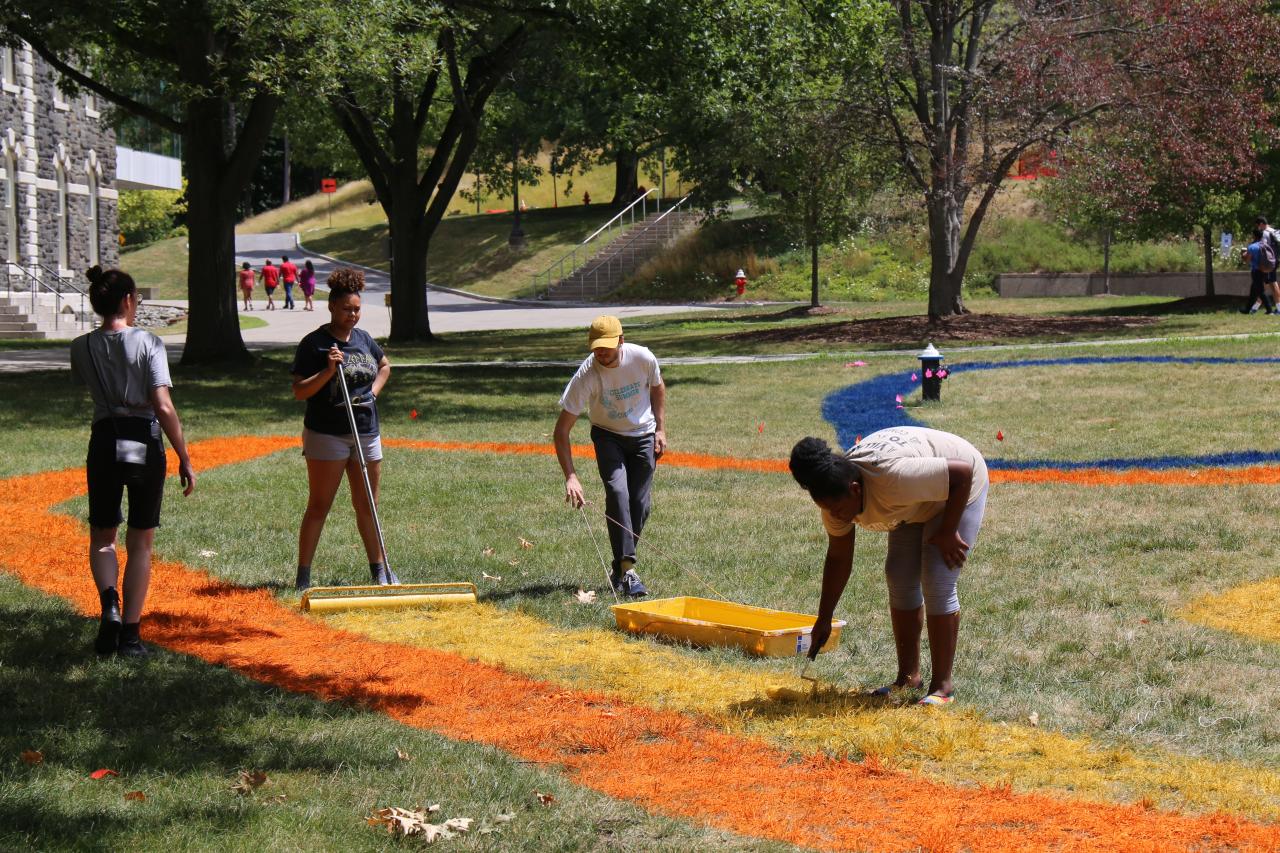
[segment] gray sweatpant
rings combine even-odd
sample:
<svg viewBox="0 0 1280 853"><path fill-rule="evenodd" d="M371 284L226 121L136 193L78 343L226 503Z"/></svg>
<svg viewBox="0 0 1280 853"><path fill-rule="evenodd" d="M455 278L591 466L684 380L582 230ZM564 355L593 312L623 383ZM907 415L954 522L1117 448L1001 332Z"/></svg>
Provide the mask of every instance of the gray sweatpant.
<svg viewBox="0 0 1280 853"><path fill-rule="evenodd" d="M889 532L885 569L891 608L897 610L916 610L924 603L927 615L947 615L960 610L957 584L962 568L952 569L947 566L937 548L926 541L933 536L941 524L943 513L921 523L901 525ZM973 551L985 509L987 491L985 487L980 496L966 507L956 530Z"/></svg>
<svg viewBox="0 0 1280 853"><path fill-rule="evenodd" d="M656 463L654 449L654 434L636 437L623 436L593 425L591 435L595 450L598 470L606 491L606 514L610 519L607 524L613 557L613 568L616 572L623 557L635 559L636 545L651 510L651 486Z"/></svg>

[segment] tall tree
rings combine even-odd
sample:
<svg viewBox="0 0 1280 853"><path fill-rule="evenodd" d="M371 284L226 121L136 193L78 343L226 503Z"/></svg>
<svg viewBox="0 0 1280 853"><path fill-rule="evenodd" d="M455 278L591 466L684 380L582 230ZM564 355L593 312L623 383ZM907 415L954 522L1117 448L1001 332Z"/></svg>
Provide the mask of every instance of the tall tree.
<svg viewBox="0 0 1280 853"><path fill-rule="evenodd" d="M1166 52L1179 59L1181 86L1172 90L1161 83L1144 87L1133 109L1108 114L1065 141L1061 149L1059 177L1050 184L1045 198L1070 220L1137 237L1198 234L1202 241L1206 296L1214 296L1213 260L1217 247L1215 228L1235 222L1249 193L1263 175L1262 153L1280 142L1276 126L1277 110L1267 97L1280 85L1280 73L1270 64L1256 62L1250 45L1280 41L1280 24L1272 16L1253 14L1233 3L1198 3L1201 17L1196 26L1168 26L1163 31Z"/></svg>
<svg viewBox="0 0 1280 853"><path fill-rule="evenodd" d="M27 42L71 83L89 89L121 108L181 136L187 180L189 251L187 277L190 314L183 364L242 360L249 357L239 330L234 284L234 233L236 210L271 127L290 64L284 60L296 45L306 44L307 8L298 0L182 0L158 5L148 0L5 0L0 5L0 25ZM146 97L162 90L162 97Z"/></svg>
<svg viewBox="0 0 1280 853"><path fill-rule="evenodd" d="M897 151L905 173L921 194L928 218L931 255L929 314L934 320L965 311L961 290L969 256L991 202L1013 164L1029 149L1055 147L1069 133L1108 111L1140 111L1154 101L1200 88L1195 76L1213 67L1187 63L1186 49L1213 56L1219 51L1248 51L1249 47L1214 29L1226 14L1257 24L1264 13L1241 0L890 0L889 26L894 40L881 72L870 78L849 78L849 94L866 105Z"/></svg>
<svg viewBox="0 0 1280 853"><path fill-rule="evenodd" d="M407 0L375 0L356 6L338 6L339 29L352 37L349 41L335 43L329 85L331 106L366 170L388 219L391 247L392 340L425 341L432 339L426 295L426 266L430 240L445 213L479 141L480 123L489 99L518 59L533 29L560 17L553 0L536 0L510 5L458 2L429 7Z"/></svg>

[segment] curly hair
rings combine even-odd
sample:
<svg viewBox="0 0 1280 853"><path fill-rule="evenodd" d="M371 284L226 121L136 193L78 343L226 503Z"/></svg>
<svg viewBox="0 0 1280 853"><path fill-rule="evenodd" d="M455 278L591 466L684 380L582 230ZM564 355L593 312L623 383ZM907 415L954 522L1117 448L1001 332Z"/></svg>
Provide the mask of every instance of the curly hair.
<svg viewBox="0 0 1280 853"><path fill-rule="evenodd" d="M90 302L95 312L104 318L119 314L122 300L128 295L136 292L136 284L130 275L118 269L103 270L99 265L93 265L85 274L90 283L89 290Z"/></svg>
<svg viewBox="0 0 1280 853"><path fill-rule="evenodd" d="M364 275L362 271L349 267L340 267L331 272L327 279L327 284L330 290L331 296L340 296L348 294L359 294L365 287Z"/></svg>
<svg viewBox="0 0 1280 853"><path fill-rule="evenodd" d="M789 467L794 479L816 499L836 498L848 493L850 482L861 482L861 470L846 457L833 451L826 441L810 436L802 439L794 447L790 456Z"/></svg>

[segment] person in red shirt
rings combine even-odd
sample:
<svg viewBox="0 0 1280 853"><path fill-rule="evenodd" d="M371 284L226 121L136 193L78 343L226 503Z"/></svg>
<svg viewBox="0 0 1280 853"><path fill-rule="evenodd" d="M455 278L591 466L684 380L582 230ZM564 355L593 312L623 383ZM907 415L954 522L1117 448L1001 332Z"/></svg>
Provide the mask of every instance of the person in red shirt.
<svg viewBox="0 0 1280 853"><path fill-rule="evenodd" d="M244 310L249 311L253 310L251 297L255 281L255 275L251 268L250 262L245 261L242 266L242 269L238 271L238 276L239 286L242 292L244 303Z"/></svg>
<svg viewBox="0 0 1280 853"><path fill-rule="evenodd" d="M261 271L261 276L267 296L267 310L275 310L273 298L273 294L279 282L280 273L280 269L272 264L269 258L265 263Z"/></svg>
<svg viewBox="0 0 1280 853"><path fill-rule="evenodd" d="M280 271L283 285L285 290L285 301L284 308L293 310L295 306L293 295L293 288L298 278L298 269L285 255L280 266Z"/></svg>

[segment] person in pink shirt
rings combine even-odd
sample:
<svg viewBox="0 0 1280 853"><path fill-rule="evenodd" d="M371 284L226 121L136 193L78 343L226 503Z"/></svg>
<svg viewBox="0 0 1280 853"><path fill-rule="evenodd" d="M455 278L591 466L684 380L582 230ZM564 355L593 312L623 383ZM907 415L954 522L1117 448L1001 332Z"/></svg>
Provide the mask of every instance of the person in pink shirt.
<svg viewBox="0 0 1280 853"><path fill-rule="evenodd" d="M268 258L261 271L261 276L267 296L267 310L275 310L273 295L274 291L278 285L280 276L280 269L272 264Z"/></svg>
<svg viewBox="0 0 1280 853"><path fill-rule="evenodd" d="M238 272L239 286L242 292L244 303L244 310L249 311L253 310L251 299L253 289L255 281L255 275L251 268L250 263L246 261Z"/></svg>
<svg viewBox="0 0 1280 853"><path fill-rule="evenodd" d="M311 260L307 260L299 273L300 286L305 299L305 311L314 311L313 298L316 285L316 277L314 267Z"/></svg>
<svg viewBox="0 0 1280 853"><path fill-rule="evenodd" d="M295 306L293 295L293 288L297 280L299 270L285 255L280 266L281 279L285 290L285 301L284 308L293 310Z"/></svg>

